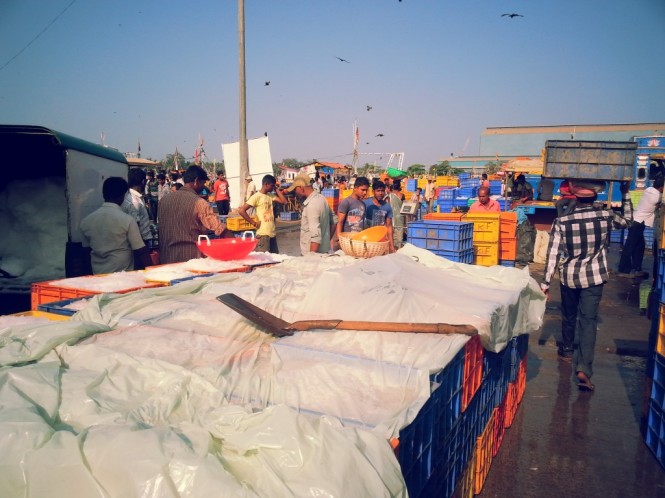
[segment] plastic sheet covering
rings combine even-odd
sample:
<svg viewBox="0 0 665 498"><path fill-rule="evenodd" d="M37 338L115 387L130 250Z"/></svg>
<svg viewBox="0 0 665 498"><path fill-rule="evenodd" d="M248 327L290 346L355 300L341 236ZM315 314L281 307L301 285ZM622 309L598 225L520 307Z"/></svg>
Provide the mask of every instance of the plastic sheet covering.
<svg viewBox="0 0 665 498"><path fill-rule="evenodd" d="M477 326L487 349L499 350L514 335L536 329L543 317L545 300L527 270L477 267L453 263L408 245L394 255L360 261L343 255L298 257L249 274L227 274L124 295L106 294L95 296L68 322L33 325L33 330L51 326L43 338L19 329L28 324L8 326L7 337L18 337L22 350L5 341L7 364L24 364L0 369L0 496L27 496L27 489L50 496L402 496L406 493L399 466L386 440L413 421L430 394L430 374L443 368L468 340L467 336L346 331L308 331L277 341L214 298L230 291L289 322L308 317L391 321L469 323Z"/></svg>

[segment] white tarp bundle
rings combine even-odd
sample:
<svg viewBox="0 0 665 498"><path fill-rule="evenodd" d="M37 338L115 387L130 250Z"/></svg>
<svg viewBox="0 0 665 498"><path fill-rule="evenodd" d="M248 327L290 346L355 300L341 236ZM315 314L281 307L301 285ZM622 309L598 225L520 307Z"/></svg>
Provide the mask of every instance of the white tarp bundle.
<svg viewBox="0 0 665 498"><path fill-rule="evenodd" d="M26 490L49 490L48 496L399 496L405 493L399 466L386 441L414 419L430 393L429 374L443 368L468 340L466 336L345 331L311 331L276 340L216 300L216 296L230 291L289 322L310 317L411 322L471 323L478 328L487 349L501 349L512 336L539 328L545 301L527 270L476 267L452 263L410 246L393 255L360 262L345 256L295 258L249 274L227 274L130 294L96 296L70 321L38 326L62 330L63 340L40 341L39 355L27 355L37 334L27 337L22 325L2 330L5 347L15 337L27 346L8 355L12 363L42 360L0 370L0 459L6 471L0 473L0 496L22 496ZM72 344L76 332L83 341Z"/></svg>

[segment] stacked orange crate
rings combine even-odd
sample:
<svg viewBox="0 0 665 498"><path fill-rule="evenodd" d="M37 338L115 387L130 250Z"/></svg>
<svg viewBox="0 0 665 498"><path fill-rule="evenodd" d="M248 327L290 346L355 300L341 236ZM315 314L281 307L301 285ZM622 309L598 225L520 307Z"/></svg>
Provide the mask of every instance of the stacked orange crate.
<svg viewBox="0 0 665 498"><path fill-rule="evenodd" d="M62 280L53 280L51 281L45 281L31 284L31 310L37 310L39 306L43 304L89 296L104 293L102 291L82 289L71 287L65 287L61 285L54 285ZM164 283L154 282L146 282L146 284L138 287L112 291L115 293L122 294L128 293L145 288L150 288L161 287L165 285ZM84 278L93 279L106 276L104 275L93 275Z"/></svg>
<svg viewBox="0 0 665 498"><path fill-rule="evenodd" d="M499 261L513 261L516 259L517 245L516 233L517 223L517 212L500 212L500 246Z"/></svg>
<svg viewBox="0 0 665 498"><path fill-rule="evenodd" d="M465 344L464 355L464 364L462 386L462 399L461 412L465 411L482 382L483 372L483 360L484 350L480 341L479 336L475 335Z"/></svg>
<svg viewBox="0 0 665 498"><path fill-rule="evenodd" d="M493 450L494 418L494 413L490 418L488 423L480 436L476 439L475 458L474 494L479 494L482 490L485 481L489 472L492 460Z"/></svg>

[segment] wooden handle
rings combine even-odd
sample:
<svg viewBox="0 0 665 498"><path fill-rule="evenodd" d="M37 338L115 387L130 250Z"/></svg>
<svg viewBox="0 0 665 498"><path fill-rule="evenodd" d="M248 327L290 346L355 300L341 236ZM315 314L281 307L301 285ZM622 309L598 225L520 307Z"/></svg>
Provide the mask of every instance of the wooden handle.
<svg viewBox="0 0 665 498"><path fill-rule="evenodd" d="M317 320L304 320L291 323L287 329L302 331L317 329L350 330L392 332L415 333L448 334L462 334L472 336L478 333L476 328L467 324L425 323L376 322L370 321Z"/></svg>

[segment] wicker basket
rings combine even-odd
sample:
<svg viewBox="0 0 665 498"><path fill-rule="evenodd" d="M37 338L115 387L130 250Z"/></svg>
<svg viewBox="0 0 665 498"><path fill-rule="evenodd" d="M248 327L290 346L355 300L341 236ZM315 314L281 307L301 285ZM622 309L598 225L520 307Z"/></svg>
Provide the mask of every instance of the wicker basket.
<svg viewBox="0 0 665 498"><path fill-rule="evenodd" d="M386 254L389 252L389 241L375 242L371 242L360 240L352 240L351 237L354 233L341 233L339 239L340 247L347 255L359 258L369 258Z"/></svg>

